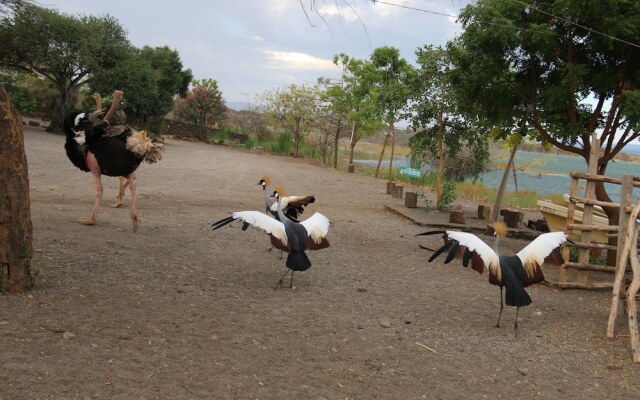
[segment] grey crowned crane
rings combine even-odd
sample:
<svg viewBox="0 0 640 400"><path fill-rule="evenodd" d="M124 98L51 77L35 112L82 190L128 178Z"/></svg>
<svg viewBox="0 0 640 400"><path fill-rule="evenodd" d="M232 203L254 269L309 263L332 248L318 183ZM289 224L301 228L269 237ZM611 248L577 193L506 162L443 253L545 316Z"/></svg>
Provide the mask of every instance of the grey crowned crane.
<svg viewBox="0 0 640 400"><path fill-rule="evenodd" d="M212 224L212 229L216 230L236 220L240 220L263 230L270 235L273 244L281 250L289 253L286 262L287 271L280 279L274 289L281 285L287 274L291 271L290 288L292 287L293 271L305 271L311 267L311 263L305 252L307 250L319 250L329 247L329 243L326 238L331 223L327 217L320 213L316 212L309 218L300 222L292 221L283 214L280 194L285 192L281 189L277 189L275 199L278 219L257 211L243 211L235 212L229 217L220 220Z"/></svg>
<svg viewBox="0 0 640 400"><path fill-rule="evenodd" d="M304 213L304 208L310 204L315 202L315 197L311 195L309 196L288 196L280 198L283 214L296 222L300 214ZM271 213L274 218L278 218L277 205L273 198L273 194L269 194L267 189L268 185L271 185L271 179L267 176L263 176L258 182L264 193L264 198L266 210L267 212Z"/></svg>
<svg viewBox="0 0 640 400"><path fill-rule="evenodd" d="M117 134L111 133L112 129L108 125L108 120L113 113L122 93L116 92L111 108L103 120L97 115L76 111L66 117L63 126L66 137L65 149L68 157L75 166L86 172L91 172L94 178L96 192L93 207L89 218L79 222L86 225L92 225L96 223L97 215L103 191L101 179L101 174L117 177L125 177L128 182L131 193L130 210L129 214L133 224L133 232L138 230L138 219L135 209L135 196L136 182L134 172L144 160L149 163L156 162L161 159L163 149L162 144L153 139L144 131L137 131L129 128L119 129Z"/></svg>
<svg viewBox="0 0 640 400"><path fill-rule="evenodd" d="M494 227L496 238L493 249L477 236L470 233L455 231L430 231L418 234L417 236L426 235L443 234L445 244L435 252L427 261L431 262L441 254L448 251L444 263L448 265L458 254L461 246L465 247L462 263L465 268L471 263L471 268L482 274L486 267L489 271L489 282L500 287L500 311L496 327L500 327L500 318L505 304L516 307L516 317L514 325L514 331L517 336L518 329L518 312L520 307L531 304L532 300L524 288L530 285L544 281L544 277L541 267L547 257L560 265L564 262L558 248L567 241L566 232L551 232L540 235L515 255L511 256L501 256L498 251L498 245L500 238L506 236L506 226L502 223L496 223ZM505 287L504 303L502 294Z"/></svg>

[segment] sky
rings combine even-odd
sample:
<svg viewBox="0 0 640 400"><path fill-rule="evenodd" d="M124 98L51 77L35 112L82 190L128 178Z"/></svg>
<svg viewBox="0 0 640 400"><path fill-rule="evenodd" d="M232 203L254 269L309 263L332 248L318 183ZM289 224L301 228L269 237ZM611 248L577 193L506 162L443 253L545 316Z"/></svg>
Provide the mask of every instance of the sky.
<svg viewBox="0 0 640 400"><path fill-rule="evenodd" d="M120 0L95 1L77 0L40 0L38 4L72 15L110 15L116 18L127 31L130 42L137 47L147 46L156 47L166 45L179 53L184 68L191 68L195 79L215 79L227 102L254 102L255 96L266 91L291 84L302 85L314 85L318 77L338 78L341 74L332 61L335 54L344 53L354 58L367 59L375 48L389 46L399 49L401 56L415 65L415 50L425 45L443 45L462 32L454 17L435 14L457 15L468 0L390 0L375 3L365 0L315 0L316 8L311 9L311 0L182 0L178 1Z"/></svg>

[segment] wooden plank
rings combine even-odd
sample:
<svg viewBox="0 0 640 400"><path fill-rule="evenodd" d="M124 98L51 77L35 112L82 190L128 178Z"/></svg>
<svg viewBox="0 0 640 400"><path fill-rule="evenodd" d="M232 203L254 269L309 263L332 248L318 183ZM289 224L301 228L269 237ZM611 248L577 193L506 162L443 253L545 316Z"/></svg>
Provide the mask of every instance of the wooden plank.
<svg viewBox="0 0 640 400"><path fill-rule="evenodd" d="M592 271L599 271L603 272L616 273L616 268L612 266L607 266L590 264L586 263L582 264L580 263L568 262L565 264L566 268L570 268L579 270Z"/></svg>
<svg viewBox="0 0 640 400"><path fill-rule="evenodd" d="M575 203L580 203L592 205L596 205L602 207L612 207L619 208L620 204L612 202L601 201L594 199L585 199L577 197L573 197L569 196L569 201Z"/></svg>
<svg viewBox="0 0 640 400"><path fill-rule="evenodd" d="M593 220L593 205L587 204L592 200L596 199L595 191L596 187L596 181L589 179L586 184L585 193L585 204L583 210L582 224L588 226L592 224ZM588 174L592 176L596 176L598 171L598 161L600 157L600 143L596 132L594 131L591 136L591 141L590 154L588 162ZM590 256L590 248L583 248L579 250L578 264L587 264ZM589 270L578 270L577 282L586 284L588 280ZM592 231L581 229L581 241L587 243L591 242Z"/></svg>
<svg viewBox="0 0 640 400"><path fill-rule="evenodd" d="M633 233L636 229L636 220L640 211L640 199L638 199L634 208L628 219L625 234L623 241L619 241L618 246L622 249L618 251L616 270L616 274L612 292L612 302L607 327L607 337L614 337L614 332L615 322L621 301L621 292L623 289L624 277L630 253L635 253L630 251L631 248L637 249L637 238Z"/></svg>
<svg viewBox="0 0 640 400"><path fill-rule="evenodd" d="M576 224L567 224L567 228L569 229L582 231L583 233L582 238L584 238L584 232L599 231L618 231L620 228L616 225L598 225ZM582 239L584 243L584 241L586 240Z"/></svg>
<svg viewBox="0 0 640 400"><path fill-rule="evenodd" d="M578 179L584 179L590 181L599 181L607 183L618 184L622 184L622 180L620 179L604 176L595 174L583 173L578 171L574 171L570 173L570 177ZM640 187L640 177L633 177L633 187Z"/></svg>
<svg viewBox="0 0 640 400"><path fill-rule="evenodd" d="M589 243L579 242L574 242L570 245L573 247L584 248L588 247L591 248L601 249L612 250L616 250L616 246L594 242Z"/></svg>
<svg viewBox="0 0 640 400"><path fill-rule="evenodd" d="M573 230L570 226L574 221L575 211L576 207L574 203L570 202L567 205L567 224L566 231L568 239L573 239ZM577 193L578 184L579 182L577 178L572 177L570 183L570 196L575 197ZM561 282L568 282L568 273L567 269L564 264L560 267L559 274L559 278ZM562 255L564 260L570 260L570 250L569 246L563 246Z"/></svg>
<svg viewBox="0 0 640 400"><path fill-rule="evenodd" d="M627 309L629 329L633 356L633 361L640 364L640 335L638 331L637 314L637 301L636 296L640 287L640 263L637 254L630 249L629 256L633 273L632 281L627 291ZM638 237L638 230L635 226L632 241L633 243L637 243Z"/></svg>
<svg viewBox="0 0 640 400"><path fill-rule="evenodd" d="M565 282L545 281L550 286L563 289L583 289L587 290L602 289L611 289L613 285L611 282L594 283L590 283L586 284L575 282Z"/></svg>

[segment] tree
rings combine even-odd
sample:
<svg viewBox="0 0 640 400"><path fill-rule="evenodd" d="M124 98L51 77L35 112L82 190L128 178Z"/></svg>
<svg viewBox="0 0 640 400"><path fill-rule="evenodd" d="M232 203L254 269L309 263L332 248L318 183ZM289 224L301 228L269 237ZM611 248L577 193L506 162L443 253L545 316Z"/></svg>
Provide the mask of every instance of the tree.
<svg viewBox="0 0 640 400"><path fill-rule="evenodd" d="M376 178L389 136L391 137L391 153L389 165L389 180L393 182L392 170L395 146L395 123L399 118L402 110L406 105L411 93L410 86L415 70L405 59L400 57L399 50L391 47L381 47L375 49L370 58L370 62L365 65L363 78L371 81L367 84L375 93L373 97L376 103L376 109L379 114L379 118L388 126L389 135L385 135L385 140L376 172Z"/></svg>
<svg viewBox="0 0 640 400"><path fill-rule="evenodd" d="M44 77L54 83L60 95L52 120L52 127L60 126L63 117L76 90L90 80L93 72L102 68L112 68L122 59L129 46L125 31L114 17L108 16L85 16L78 18L59 13L55 11L34 6L28 6L23 9L16 10L11 16L4 16L0 21L0 42L4 44L0 49L0 62L13 68L29 71Z"/></svg>
<svg viewBox="0 0 640 400"><path fill-rule="evenodd" d="M293 157L299 157L299 147L303 139L311 132L317 114L319 98L318 87L299 86L294 84L291 84L283 88L271 90L263 93L258 97L265 114L268 118L281 126L291 137L293 144Z"/></svg>
<svg viewBox="0 0 640 400"><path fill-rule="evenodd" d="M4 88L0 84L0 292L5 290L14 293L22 292L28 289L33 282L30 266L33 254L28 172L27 163L24 146L24 138L20 114L16 110L7 96Z"/></svg>
<svg viewBox="0 0 640 400"><path fill-rule="evenodd" d="M90 83L91 89L104 94L113 93L114 89L121 90L125 93L123 107L127 117L127 123L157 130L163 118L173 107L174 102L173 98L177 95L185 96L193 76L190 69L184 70L178 52L170 49L166 46L153 48L145 45L141 50L131 46L124 55L122 60L113 68L96 70Z"/></svg>
<svg viewBox="0 0 640 400"><path fill-rule="evenodd" d="M531 5L509 0L481 0L465 8L459 16L464 28L463 34L448 45L453 71L452 85L466 110L487 125L513 127L523 122L537 131L538 137L558 148L580 156L588 161L591 148L590 135L597 131L602 148L598 163L598 173L604 175L609 161L629 143L640 136L640 76L637 72L640 65L640 53L632 43L640 43L640 26L636 23L640 11L640 3L621 0L611 0L603 2L569 2L562 0L535 2ZM597 182L594 193L599 201L610 201L603 182ZM617 208L604 207L611 224L616 226L619 217Z"/></svg>
<svg viewBox="0 0 640 400"><path fill-rule="evenodd" d="M438 155L437 164L436 203L440 208L441 204L443 175L447 174L458 181L470 176L476 176L484 170L488 157L488 149L486 135L472 123L472 119L466 118L458 109L455 95L449 88L448 76L450 64L446 51L439 47L425 46L416 51L418 66L412 84L413 93L407 117L411 122L413 130L417 133L409 140L413 161L433 162L433 153ZM461 150L466 147L474 149L473 154L466 156L468 168L455 170L452 166L460 160Z"/></svg>
<svg viewBox="0 0 640 400"><path fill-rule="evenodd" d="M343 80L336 82L328 78L318 78L318 84L325 89L320 92L321 106L325 115L326 120L321 123L330 127L333 133L333 167L337 169L339 140L349 128L347 120L350 108L348 102L349 96L344 87L345 84ZM328 132L329 136L332 133Z"/></svg>
<svg viewBox="0 0 640 400"><path fill-rule="evenodd" d="M367 79L368 61L352 58L342 52L334 57L334 63L342 70L343 93L336 93L341 96L339 100L341 103L340 105L346 113L346 121L351 126L350 143L349 172L354 172L354 151L355 147L361 138L366 135L370 135L384 127L383 123L379 118L380 114L376 106L376 95L378 92L372 89L373 79Z"/></svg>
<svg viewBox="0 0 640 400"><path fill-rule="evenodd" d="M192 80L192 88L189 92L179 112L182 118L199 126L202 132L206 132L208 128L215 125L224 120L226 108L225 102L222 96L222 92L218 88L217 81L213 79Z"/></svg>

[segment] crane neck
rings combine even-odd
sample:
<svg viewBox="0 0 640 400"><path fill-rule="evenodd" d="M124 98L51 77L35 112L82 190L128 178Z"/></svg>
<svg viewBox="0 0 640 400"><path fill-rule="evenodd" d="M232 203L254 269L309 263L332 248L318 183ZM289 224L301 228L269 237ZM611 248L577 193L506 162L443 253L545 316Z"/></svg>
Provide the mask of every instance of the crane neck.
<svg viewBox="0 0 640 400"><path fill-rule="evenodd" d="M499 245L501 237L500 236L496 236L496 238L494 242L493 249L496 253L496 254L500 255L499 249Z"/></svg>
<svg viewBox="0 0 640 400"><path fill-rule="evenodd" d="M277 200L276 199L277 207L277 213L280 219L280 220L284 222L287 218L285 216L282 211L281 204L281 199L279 196Z"/></svg>

